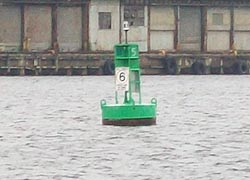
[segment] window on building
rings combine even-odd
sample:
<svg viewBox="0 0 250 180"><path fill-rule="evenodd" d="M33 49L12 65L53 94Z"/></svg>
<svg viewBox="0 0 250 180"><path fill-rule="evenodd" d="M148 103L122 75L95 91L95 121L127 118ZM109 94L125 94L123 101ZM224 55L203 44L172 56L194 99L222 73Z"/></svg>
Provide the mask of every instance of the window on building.
<svg viewBox="0 0 250 180"><path fill-rule="evenodd" d="M124 9L124 21L128 21L130 26L144 26L144 6L125 6Z"/></svg>
<svg viewBox="0 0 250 180"><path fill-rule="evenodd" d="M99 12L99 29L111 29L111 12Z"/></svg>
<svg viewBox="0 0 250 180"><path fill-rule="evenodd" d="M223 25L223 13L213 13L212 17L212 21L213 25Z"/></svg>

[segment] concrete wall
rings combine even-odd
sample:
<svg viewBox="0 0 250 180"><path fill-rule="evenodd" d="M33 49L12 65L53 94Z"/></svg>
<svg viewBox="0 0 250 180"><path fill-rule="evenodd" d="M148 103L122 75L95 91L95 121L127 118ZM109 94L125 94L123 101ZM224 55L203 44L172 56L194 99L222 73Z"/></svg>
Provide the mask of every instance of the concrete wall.
<svg viewBox="0 0 250 180"><path fill-rule="evenodd" d="M250 50L250 12L250 8L235 8L234 13L234 27L235 31L234 36L235 48L238 50Z"/></svg>
<svg viewBox="0 0 250 180"><path fill-rule="evenodd" d="M119 1L117 0L112 0L114 1L109 0L105 0L101 1L97 0L92 0L90 6L90 8L89 13L90 11L89 20L89 37L90 47L92 51L113 50L113 48L114 44L119 43L119 36L120 22L119 5ZM100 12L110 12L111 14L111 29L99 29L98 14Z"/></svg>
<svg viewBox="0 0 250 180"><path fill-rule="evenodd" d="M227 8L208 8L207 15L207 31L208 29L207 36L207 50L210 51L220 51L229 50L230 46L230 10Z"/></svg>
<svg viewBox="0 0 250 180"><path fill-rule="evenodd" d="M150 49L153 50L158 50L163 49L170 50L174 49L174 38L175 22L174 9L170 7L158 6L152 6L150 9Z"/></svg>
<svg viewBox="0 0 250 180"><path fill-rule="evenodd" d="M29 38L29 50L34 51L42 51L50 48L51 46L52 28L51 7L49 6L25 6L24 11L24 30L25 30L24 34L25 38Z"/></svg>
<svg viewBox="0 0 250 180"><path fill-rule="evenodd" d="M58 25L57 29L58 33L58 38L59 50L62 52L73 52L81 50L82 46L82 16L81 7L58 7L58 11L57 18Z"/></svg>
<svg viewBox="0 0 250 180"><path fill-rule="evenodd" d="M19 7L11 6L0 6L0 22L1 26L0 31L0 51L8 51L6 52L13 51L17 51L20 49L21 41L21 11Z"/></svg>

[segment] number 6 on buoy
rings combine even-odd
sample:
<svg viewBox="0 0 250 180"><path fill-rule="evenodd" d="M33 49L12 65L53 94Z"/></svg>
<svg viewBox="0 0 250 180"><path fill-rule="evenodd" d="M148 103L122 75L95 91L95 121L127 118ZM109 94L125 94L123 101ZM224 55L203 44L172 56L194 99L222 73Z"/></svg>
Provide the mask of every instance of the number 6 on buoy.
<svg viewBox="0 0 250 180"><path fill-rule="evenodd" d="M119 67L115 69L115 73L116 85L116 91L128 91L129 89L129 68L123 67Z"/></svg>

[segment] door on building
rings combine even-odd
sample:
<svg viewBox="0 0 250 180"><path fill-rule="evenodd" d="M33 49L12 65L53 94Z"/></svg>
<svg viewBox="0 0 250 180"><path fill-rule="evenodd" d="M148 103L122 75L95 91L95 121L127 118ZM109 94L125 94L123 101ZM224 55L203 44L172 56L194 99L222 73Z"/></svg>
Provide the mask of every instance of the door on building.
<svg viewBox="0 0 250 180"><path fill-rule="evenodd" d="M119 1L101 0L103 1L97 0L91 0L89 19L90 25L89 23L90 46L92 51L112 51L113 49L114 44L120 43L119 42L119 33L120 25L119 20L120 22L119 15L120 12L119 7Z"/></svg>
<svg viewBox="0 0 250 180"><path fill-rule="evenodd" d="M200 51L201 49L201 9L198 7L180 7L179 10L179 23L180 21L179 28L179 41L180 49L184 51Z"/></svg>

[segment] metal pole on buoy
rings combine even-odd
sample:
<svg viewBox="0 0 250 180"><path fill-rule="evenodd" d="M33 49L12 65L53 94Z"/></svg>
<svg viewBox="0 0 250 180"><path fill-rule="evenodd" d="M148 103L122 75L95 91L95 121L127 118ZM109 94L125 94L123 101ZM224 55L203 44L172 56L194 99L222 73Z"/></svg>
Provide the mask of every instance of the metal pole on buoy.
<svg viewBox="0 0 250 180"><path fill-rule="evenodd" d="M123 29L125 32L125 44L129 43L128 42L128 40L127 37L128 39L127 35L129 30L129 26L128 21L124 21L123 25Z"/></svg>
<svg viewBox="0 0 250 180"><path fill-rule="evenodd" d="M115 66L115 104L107 104L106 100L101 100L102 120L102 125L132 126L152 125L156 124L156 114L157 100L154 98L152 98L150 103L146 104L143 104L141 98L141 85L140 76L141 72L139 58L139 48L137 44L131 44L127 42L127 34L129 30L129 25L126 20L123 24L123 29L125 32L125 44L118 44L114 46Z"/></svg>

